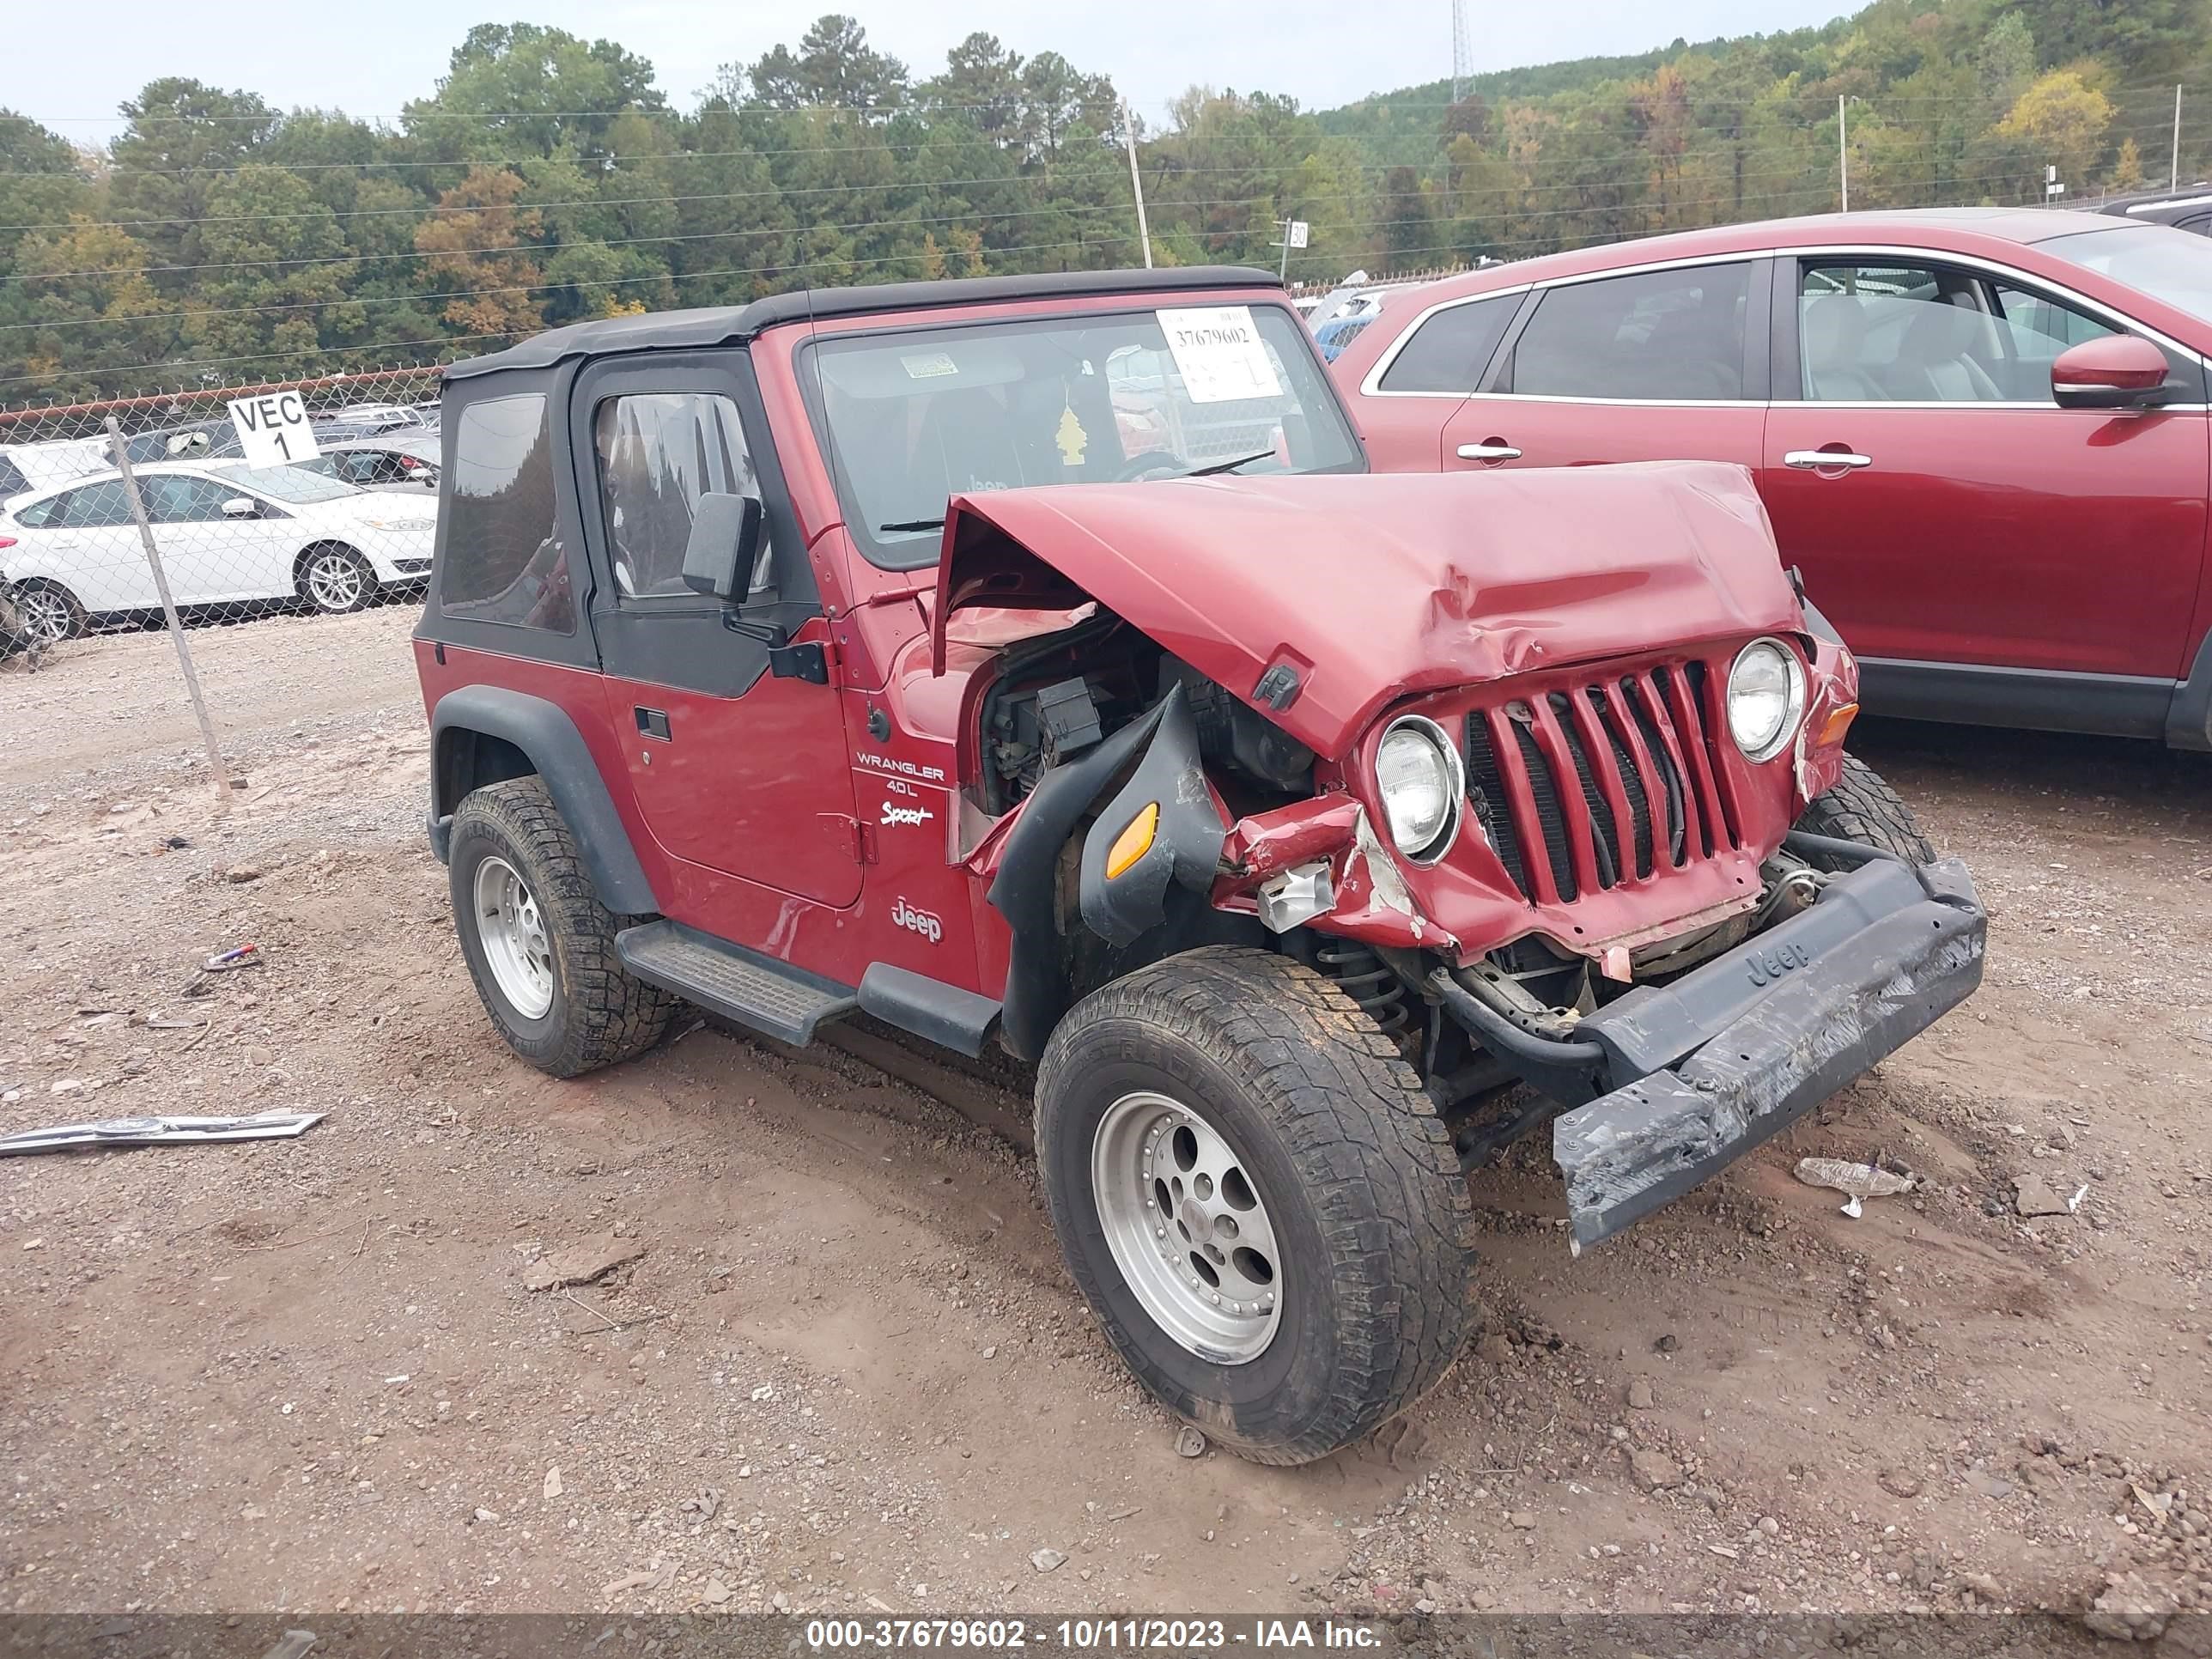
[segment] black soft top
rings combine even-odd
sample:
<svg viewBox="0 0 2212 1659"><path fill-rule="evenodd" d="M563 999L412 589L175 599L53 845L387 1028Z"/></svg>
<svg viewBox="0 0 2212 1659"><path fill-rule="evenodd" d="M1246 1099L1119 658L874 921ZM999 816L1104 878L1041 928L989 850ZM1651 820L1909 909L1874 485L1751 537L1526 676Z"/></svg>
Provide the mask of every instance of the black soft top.
<svg viewBox="0 0 2212 1659"><path fill-rule="evenodd" d="M701 348L748 341L771 326L805 320L1028 300L1245 288L1280 289L1277 276L1256 268L1224 265L1051 273L803 289L763 298L744 306L673 310L591 321L546 331L507 349L448 365L443 374L449 380L514 369L544 369L567 359L646 349Z"/></svg>

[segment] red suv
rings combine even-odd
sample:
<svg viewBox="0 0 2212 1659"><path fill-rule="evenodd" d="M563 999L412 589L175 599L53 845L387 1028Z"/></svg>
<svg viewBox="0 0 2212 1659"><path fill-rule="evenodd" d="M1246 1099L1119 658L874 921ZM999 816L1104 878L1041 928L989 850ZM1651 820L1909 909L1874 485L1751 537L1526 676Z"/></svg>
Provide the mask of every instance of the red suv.
<svg viewBox="0 0 2212 1659"><path fill-rule="evenodd" d="M1197 269L889 285L580 325L447 371L439 548L416 653L434 735L432 822L466 960L491 1021L516 1054L563 1078L641 1053L686 1002L730 1026L796 1043L861 1014L973 1056L991 1044L1034 1063L1040 1181L1072 1272L1109 1338L1148 1389L1237 1451L1273 1462L1317 1457L1371 1428L1441 1377L1468 1332L1468 1170L1518 1135L1548 1128L1576 1249L1610 1236L1774 1133L1942 1015L1978 983L1985 922L1963 868L1933 856L1901 803L1841 750L1856 692L1850 655L1807 619L1741 469L1692 462L1501 479L1372 475L1310 340L1272 276Z"/></svg>
<svg viewBox="0 0 2212 1659"><path fill-rule="evenodd" d="M2177 230L2080 213L1966 209L1802 218L1684 234L1503 265L1396 295L1334 363L1380 468L1484 472L1671 457L1730 460L1752 469L1786 563L1859 657L1869 710L1910 717L2157 738L2181 749L2212 749L2212 590L2204 580L2209 485L2205 353L2212 350L2212 241Z"/></svg>

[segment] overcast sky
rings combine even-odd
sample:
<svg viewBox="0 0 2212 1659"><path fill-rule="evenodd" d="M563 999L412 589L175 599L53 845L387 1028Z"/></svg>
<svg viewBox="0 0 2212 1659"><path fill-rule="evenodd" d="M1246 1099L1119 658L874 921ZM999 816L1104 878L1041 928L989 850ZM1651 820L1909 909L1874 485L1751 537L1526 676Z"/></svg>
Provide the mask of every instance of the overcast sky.
<svg viewBox="0 0 2212 1659"><path fill-rule="evenodd" d="M510 0L485 9L479 0L391 0L327 7L256 0L103 0L91 6L12 0L0 102L87 143L113 135L116 105L156 76L178 75L258 92L280 109L310 105L390 121L408 99L428 94L472 22L525 18L586 36L608 36L651 60L670 101L687 109L721 63L751 60L778 41L794 41L813 15L834 4L859 18L872 41L924 76L941 68L945 49L974 29L993 33L1015 52L1059 51L1087 72L1106 71L1155 125L1168 99L1194 82L1291 94L1311 108L1443 76L1450 67L1449 0L1060 0L1043 5L1030 0L810 0L771 5L755 0ZM1801 27L1857 9L1823 0L1467 0L1477 71L1603 53L1640 52L1670 41Z"/></svg>

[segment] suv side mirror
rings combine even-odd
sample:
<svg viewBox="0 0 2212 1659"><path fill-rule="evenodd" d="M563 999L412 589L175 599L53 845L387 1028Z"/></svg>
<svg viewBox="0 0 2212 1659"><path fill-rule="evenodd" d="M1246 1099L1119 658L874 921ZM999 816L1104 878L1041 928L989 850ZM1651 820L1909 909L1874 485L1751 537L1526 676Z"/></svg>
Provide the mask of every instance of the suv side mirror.
<svg viewBox="0 0 2212 1659"><path fill-rule="evenodd" d="M222 501L220 511L225 518L236 520L254 518L258 515L258 503L249 498L232 497Z"/></svg>
<svg viewBox="0 0 2212 1659"><path fill-rule="evenodd" d="M2169 368L2164 352L2149 342L2133 336L2116 335L2081 343L2065 350L2053 362L2051 373L2054 400L2063 408L2120 410L2148 407L2170 400L2164 388Z"/></svg>
<svg viewBox="0 0 2212 1659"><path fill-rule="evenodd" d="M748 578L757 556L763 530L763 503L756 497L727 494L702 494L696 505L682 574L687 588L730 602L739 596L741 580Z"/></svg>

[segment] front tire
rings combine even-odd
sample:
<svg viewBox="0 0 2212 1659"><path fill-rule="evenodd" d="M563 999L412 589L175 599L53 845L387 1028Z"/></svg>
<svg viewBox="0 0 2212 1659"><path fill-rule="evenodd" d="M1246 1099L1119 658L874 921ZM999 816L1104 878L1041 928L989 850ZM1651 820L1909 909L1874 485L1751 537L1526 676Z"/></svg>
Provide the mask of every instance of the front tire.
<svg viewBox="0 0 2212 1659"><path fill-rule="evenodd" d="M309 548L300 558L295 585L301 599L324 614L346 614L363 611L376 599L381 585L368 559L356 550L338 543Z"/></svg>
<svg viewBox="0 0 2212 1659"><path fill-rule="evenodd" d="M1115 1349L1148 1391L1231 1450L1263 1464L1305 1463L1353 1443L1413 1403L1444 1376L1468 1335L1471 1203L1448 1134L1415 1074L1387 1037L1342 991L1306 967L1267 951L1212 946L1140 969L1085 999L1055 1030L1038 1069L1036 1147L1048 1207L1070 1270Z"/></svg>
<svg viewBox="0 0 2212 1659"><path fill-rule="evenodd" d="M1888 851L1916 866L1929 863L1937 857L1936 848L1922 830L1912 811L1876 771L1849 755L1844 758L1839 782L1809 805L1794 828L1824 836L1860 842ZM1839 871L1851 867L1832 859L1815 854L1808 860L1817 869Z"/></svg>
<svg viewBox="0 0 2212 1659"><path fill-rule="evenodd" d="M530 775L471 791L454 814L448 856L454 919L471 977L495 1028L515 1054L556 1077L571 1078L642 1054L663 1036L681 1000L629 975L615 950L615 935L635 919L614 915L599 901L573 838L541 779Z"/></svg>

